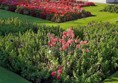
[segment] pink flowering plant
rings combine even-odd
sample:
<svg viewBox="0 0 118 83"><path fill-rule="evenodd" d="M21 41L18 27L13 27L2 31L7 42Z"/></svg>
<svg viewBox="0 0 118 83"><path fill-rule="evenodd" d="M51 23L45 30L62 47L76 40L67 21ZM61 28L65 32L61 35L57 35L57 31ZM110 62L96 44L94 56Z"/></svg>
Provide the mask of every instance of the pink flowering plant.
<svg viewBox="0 0 118 83"><path fill-rule="evenodd" d="M74 32L72 28L67 29L69 30L63 32L60 38L53 35L49 33L48 34L48 49L47 53L49 61L49 67L51 72L51 76L53 77L57 77L55 78L59 79L64 76L65 79L64 73L72 74L74 72L70 72L71 70L71 68L72 70L75 63L76 65L76 59L77 61L79 60L78 64L79 63L80 64L83 62L81 61L85 61L82 59L89 59L89 56L84 56L90 53L89 52L88 46L89 42L85 40L82 40L77 37L75 39L75 35ZM63 68L58 68L58 66L60 66Z"/></svg>

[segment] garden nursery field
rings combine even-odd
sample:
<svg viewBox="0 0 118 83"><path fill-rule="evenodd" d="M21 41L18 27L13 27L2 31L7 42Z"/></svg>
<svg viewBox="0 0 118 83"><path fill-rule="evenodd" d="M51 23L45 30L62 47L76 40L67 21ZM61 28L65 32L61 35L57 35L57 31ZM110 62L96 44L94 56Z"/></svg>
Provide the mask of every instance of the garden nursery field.
<svg viewBox="0 0 118 83"><path fill-rule="evenodd" d="M71 0L30 0L0 0L0 83L118 83L118 4L103 4L91 2L87 2Z"/></svg>

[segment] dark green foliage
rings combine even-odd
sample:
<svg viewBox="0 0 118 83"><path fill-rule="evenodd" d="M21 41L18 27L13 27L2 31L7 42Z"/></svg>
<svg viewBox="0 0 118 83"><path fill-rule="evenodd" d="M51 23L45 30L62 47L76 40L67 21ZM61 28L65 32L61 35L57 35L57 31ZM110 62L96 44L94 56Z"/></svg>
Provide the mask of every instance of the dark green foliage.
<svg viewBox="0 0 118 83"><path fill-rule="evenodd" d="M0 9L2 9L14 12L16 9L17 8L16 5L11 5L3 4L4 3L0 4Z"/></svg>

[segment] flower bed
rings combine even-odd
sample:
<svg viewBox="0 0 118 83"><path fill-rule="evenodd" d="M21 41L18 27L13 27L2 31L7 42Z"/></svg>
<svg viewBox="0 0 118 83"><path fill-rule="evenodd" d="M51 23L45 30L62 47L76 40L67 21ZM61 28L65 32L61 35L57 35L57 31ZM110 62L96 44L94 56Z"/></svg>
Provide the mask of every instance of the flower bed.
<svg viewBox="0 0 118 83"><path fill-rule="evenodd" d="M108 23L91 23L88 25L83 27L79 27L75 29L71 28L65 31L58 27L53 27L41 26L39 27L34 25L19 21L16 19L10 19L6 20L0 20L0 34L0 47L0 65L1 65L17 73L23 77L33 82L34 83L68 83L99 83L105 78L118 68L118 47L117 49L118 41L118 35L117 37L118 31L118 25L116 24L113 25ZM5 33L6 29L8 31Z"/></svg>
<svg viewBox="0 0 118 83"><path fill-rule="evenodd" d="M15 0L16 1L11 1L7 0L9 1L5 0L7 1L2 0L1 2L1 6L0 8L11 11L14 11L21 14L30 15L35 17L39 17L40 18L49 20L55 22L63 22L73 20L80 18L87 17L91 16L91 13L87 11L83 10L84 9L80 7L87 6L91 6L95 5L94 3L90 2L81 2L69 1L71 2L67 1L61 1L63 0L58 1L54 2L56 1L51 2L53 1L40 1L38 0L30 2L23 2L25 1L19 2Z"/></svg>

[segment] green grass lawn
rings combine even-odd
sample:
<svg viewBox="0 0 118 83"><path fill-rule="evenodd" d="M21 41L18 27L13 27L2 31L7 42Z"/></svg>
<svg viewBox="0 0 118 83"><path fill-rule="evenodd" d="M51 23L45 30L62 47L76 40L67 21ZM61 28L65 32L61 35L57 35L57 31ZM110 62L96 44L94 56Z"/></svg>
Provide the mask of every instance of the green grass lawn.
<svg viewBox="0 0 118 83"><path fill-rule="evenodd" d="M114 22L118 21L118 14L114 13L104 12L99 11L101 10L108 4L97 4L97 6L87 7L83 8L91 12L94 16L80 19L72 21L61 23L55 23L50 21L37 18L29 16L19 14L3 10L0 10L0 18L4 18L17 17L22 20L28 20L30 22L40 24L38 25L43 24L53 26L57 26L57 25L62 27L65 28L69 28L71 26L75 27L88 24L89 22L94 21L103 21L103 22L107 21L112 23L116 23Z"/></svg>
<svg viewBox="0 0 118 83"><path fill-rule="evenodd" d="M118 83L118 72L117 72L104 81L104 83Z"/></svg>
<svg viewBox="0 0 118 83"><path fill-rule="evenodd" d="M0 68L0 83L31 83L21 77L5 69L1 67Z"/></svg>

